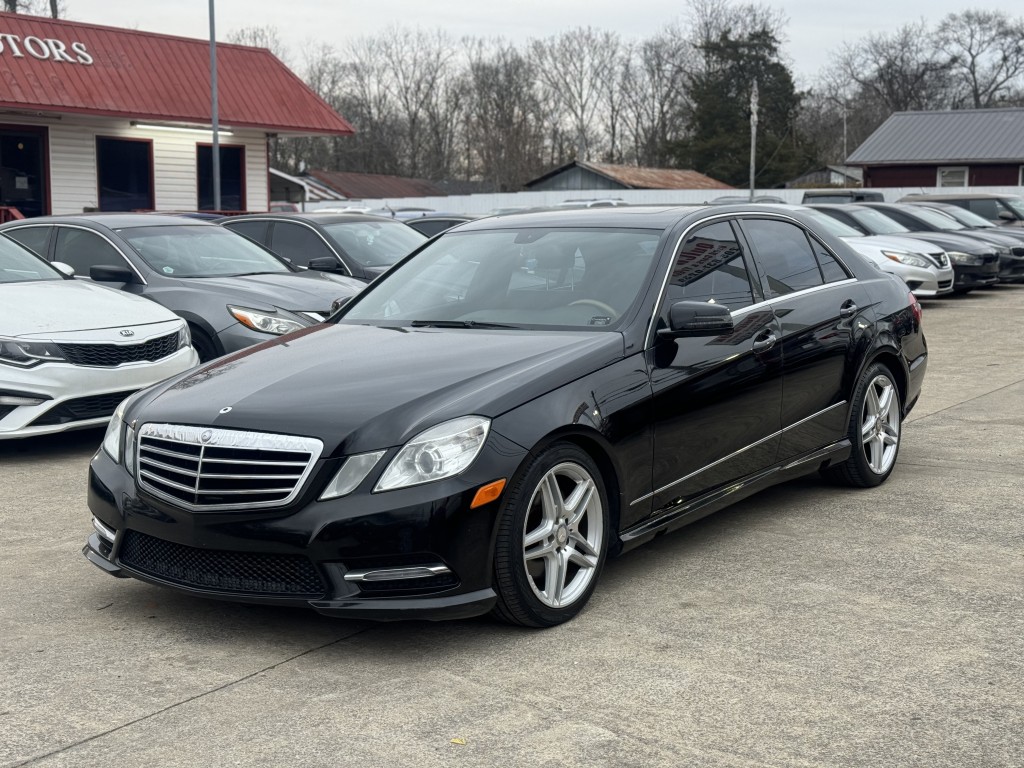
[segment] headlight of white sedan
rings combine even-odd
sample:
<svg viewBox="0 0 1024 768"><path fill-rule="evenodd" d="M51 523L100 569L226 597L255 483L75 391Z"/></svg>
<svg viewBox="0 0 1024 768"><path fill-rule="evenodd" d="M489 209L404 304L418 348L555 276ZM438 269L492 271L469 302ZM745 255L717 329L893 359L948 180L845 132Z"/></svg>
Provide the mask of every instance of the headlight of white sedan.
<svg viewBox="0 0 1024 768"><path fill-rule="evenodd" d="M933 266L925 257L909 252L897 251L882 251L883 255L889 259L906 265L924 268Z"/></svg>
<svg viewBox="0 0 1024 768"><path fill-rule="evenodd" d="M27 341L0 337L0 362L25 368L32 367L47 362L60 362L66 359L57 345L47 342Z"/></svg>
<svg viewBox="0 0 1024 768"><path fill-rule="evenodd" d="M308 325L275 313L228 305L227 309L235 319L247 327L253 330L274 335L281 335L301 329Z"/></svg>
<svg viewBox="0 0 1024 768"><path fill-rule="evenodd" d="M467 416L444 422L421 433L408 442L393 459L374 489L374 492L387 491L426 483L451 477L464 471L472 464L484 444L489 430L490 420L479 416Z"/></svg>

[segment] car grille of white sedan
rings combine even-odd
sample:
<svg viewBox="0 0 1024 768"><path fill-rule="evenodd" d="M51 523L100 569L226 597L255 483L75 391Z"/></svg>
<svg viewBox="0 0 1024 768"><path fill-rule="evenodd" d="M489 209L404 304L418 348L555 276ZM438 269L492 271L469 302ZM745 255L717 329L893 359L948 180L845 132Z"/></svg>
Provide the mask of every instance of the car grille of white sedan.
<svg viewBox="0 0 1024 768"><path fill-rule="evenodd" d="M179 331L136 344L57 344L68 362L76 365L96 367L115 367L121 364L139 362L153 362L172 355L179 347Z"/></svg>
<svg viewBox="0 0 1024 768"><path fill-rule="evenodd" d="M238 510L283 506L295 500L323 450L323 442L313 438L191 426L149 423L140 428L137 441L137 469L139 486L158 497L191 511Z"/></svg>
<svg viewBox="0 0 1024 768"><path fill-rule="evenodd" d="M935 262L937 266L942 267L946 267L948 264L948 255L944 252L936 252L927 254L929 258Z"/></svg>

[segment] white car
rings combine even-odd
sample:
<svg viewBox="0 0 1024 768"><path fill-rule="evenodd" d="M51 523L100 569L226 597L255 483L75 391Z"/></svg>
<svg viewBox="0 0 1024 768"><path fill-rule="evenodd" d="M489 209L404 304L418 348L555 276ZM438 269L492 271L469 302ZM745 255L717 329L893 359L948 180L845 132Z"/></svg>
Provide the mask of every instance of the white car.
<svg viewBox="0 0 1024 768"><path fill-rule="evenodd" d="M841 238L852 248L874 262L881 270L895 275L904 280L914 295L920 298L935 297L953 292L954 269L948 256L939 246L909 237L885 235L881 236L865 236L851 227L825 214L810 208L792 206L793 210L798 210L811 217L829 233Z"/></svg>
<svg viewBox="0 0 1024 768"><path fill-rule="evenodd" d="M185 321L154 302L85 281L72 280L73 270L66 265L51 265L6 237L0 237L0 440L59 432L104 424L128 395L199 364Z"/></svg>

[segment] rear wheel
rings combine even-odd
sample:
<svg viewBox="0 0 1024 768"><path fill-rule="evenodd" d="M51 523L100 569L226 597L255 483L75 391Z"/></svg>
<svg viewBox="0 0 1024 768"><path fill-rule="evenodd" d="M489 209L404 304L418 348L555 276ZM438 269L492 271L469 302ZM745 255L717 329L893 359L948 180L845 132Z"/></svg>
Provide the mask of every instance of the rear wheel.
<svg viewBox="0 0 1024 768"><path fill-rule="evenodd" d="M890 370L884 364L874 363L866 370L859 381L853 400L848 436L852 444L852 454L845 462L825 469L823 473L826 477L841 484L859 487L874 487L884 482L894 468L900 445L902 414L899 389Z"/></svg>
<svg viewBox="0 0 1024 768"><path fill-rule="evenodd" d="M568 621L580 611L591 596L606 558L609 529L608 502L599 469L588 454L574 444L560 443L543 452L514 480L502 506L494 560L494 575L498 601L493 612L500 619L525 626L548 627Z"/></svg>

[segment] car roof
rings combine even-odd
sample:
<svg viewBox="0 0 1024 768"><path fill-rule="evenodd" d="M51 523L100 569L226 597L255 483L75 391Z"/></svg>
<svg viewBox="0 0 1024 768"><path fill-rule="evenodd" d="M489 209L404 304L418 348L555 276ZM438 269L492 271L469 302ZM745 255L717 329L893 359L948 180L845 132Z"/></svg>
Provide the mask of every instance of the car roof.
<svg viewBox="0 0 1024 768"><path fill-rule="evenodd" d="M975 199L1001 199L1011 197L1017 197L1017 195L1011 194L983 193L922 194L913 194L904 196L899 202L911 202L960 200Z"/></svg>
<svg viewBox="0 0 1024 768"><path fill-rule="evenodd" d="M140 227L159 226L217 226L213 223L200 219L179 215L171 215L155 213L111 213L72 214L68 215L34 217L30 219L17 220L17 225L44 224L85 224L112 230Z"/></svg>
<svg viewBox="0 0 1024 768"><path fill-rule="evenodd" d="M251 219L296 220L323 225L327 224L362 221L378 222L383 221L395 221L389 217L380 216L361 212L339 213L293 212L271 212L267 213L256 213L225 217L219 220L219 224Z"/></svg>
<svg viewBox="0 0 1024 768"><path fill-rule="evenodd" d="M643 228L666 229L689 214L707 211L707 206L618 206L594 208L570 208L495 215L467 222L459 228L459 232L488 229L526 227L532 226L571 227ZM743 211L755 208L770 210L770 206L743 206ZM716 214L725 208L716 208Z"/></svg>

